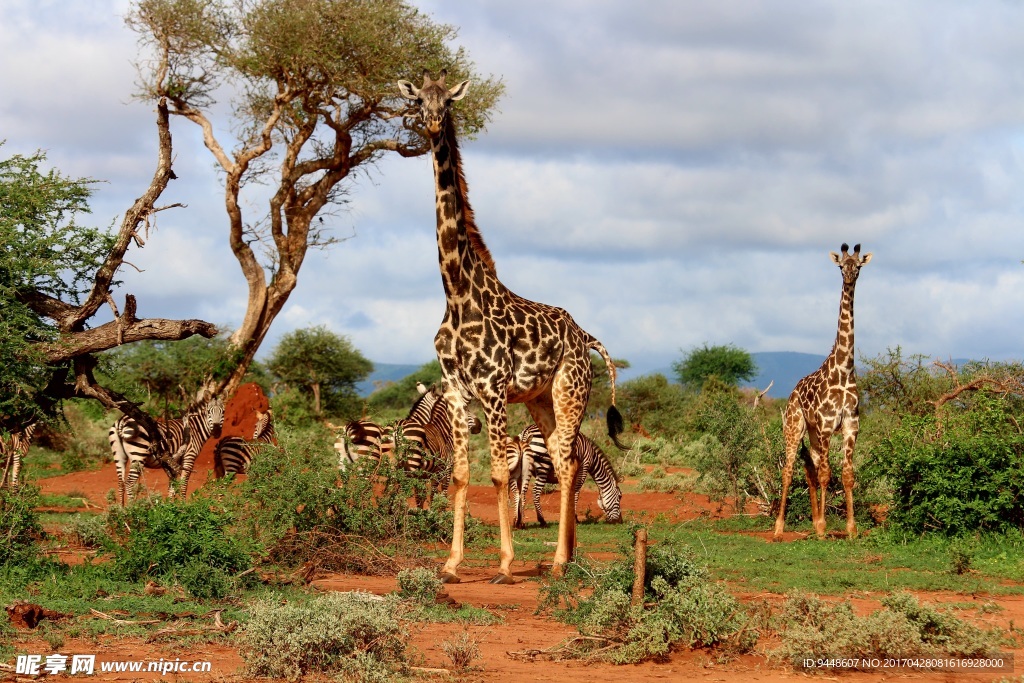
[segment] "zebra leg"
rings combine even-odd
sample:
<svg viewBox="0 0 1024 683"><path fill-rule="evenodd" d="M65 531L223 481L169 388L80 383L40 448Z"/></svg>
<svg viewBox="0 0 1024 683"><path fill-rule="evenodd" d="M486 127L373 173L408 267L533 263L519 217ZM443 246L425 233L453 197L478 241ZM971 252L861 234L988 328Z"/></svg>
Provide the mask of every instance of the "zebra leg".
<svg viewBox="0 0 1024 683"><path fill-rule="evenodd" d="M543 516L541 504L541 495L545 484L538 479L534 479L533 486L533 502L537 517L537 520L540 526L546 528L548 524Z"/></svg>
<svg viewBox="0 0 1024 683"><path fill-rule="evenodd" d="M127 503L131 503L135 500L137 493L137 486L142 473L143 465L141 461L132 461L129 466L127 477L124 486L125 494L126 492Z"/></svg>

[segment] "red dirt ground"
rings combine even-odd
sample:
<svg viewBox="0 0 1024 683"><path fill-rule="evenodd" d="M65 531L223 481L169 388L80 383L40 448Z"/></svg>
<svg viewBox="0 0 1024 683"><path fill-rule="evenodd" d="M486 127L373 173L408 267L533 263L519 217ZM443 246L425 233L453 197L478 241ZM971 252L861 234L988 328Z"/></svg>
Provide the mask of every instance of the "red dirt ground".
<svg viewBox="0 0 1024 683"><path fill-rule="evenodd" d="M439 644L466 630L477 642L483 656L474 669L455 675L459 681L522 681L611 680L627 683L656 680L727 683L808 680L808 676L767 658L763 652L779 644L762 640L756 653L719 663L715 653L698 650L673 653L669 662L624 666L572 662L522 661L509 656L509 652L549 648L576 634L574 629L549 618L534 615L538 597L538 582L527 580L538 574L538 567L517 561L513 572L518 581L512 586L489 585L498 558L469 556L461 571L462 583L445 588L455 601L488 609L502 616L506 623L494 626L414 625L411 640L414 662L418 667L446 669L451 667ZM240 672L243 662L236 649L222 644L188 646L132 639L105 638L98 644L90 640L67 639L62 652L98 654L97 661L180 659L212 661L214 670L208 674L166 674L163 681L247 681ZM629 493L622 499L626 517L663 516L681 522L699 517L718 518L732 513L703 496L691 494ZM116 484L112 463L98 470L38 480L44 494L76 492L87 499L89 508L106 508L106 495ZM929 602L995 601L1004 610L976 619L980 624L1005 628L1024 623L1024 596L971 596L934 592L919 595ZM993 681L1012 674L974 674L901 671L897 672L863 672L817 677L810 680L838 680L854 683L889 680L938 681ZM255 408L266 409L263 394L243 387L242 397L227 406L224 435L250 436L255 420ZM395 578L334 574L315 579L312 585L322 591L366 591L382 595L396 589ZM472 486L469 493L470 513L486 523L496 524L497 514L493 488ZM212 474L212 446L208 444L195 467L192 490L199 489ZM863 614L880 608L880 602L870 595L852 598L855 609ZM157 680L156 675L97 674L89 680ZM545 515L551 523L557 520L557 499L554 493L542 497ZM150 491L163 492L166 487L161 471L149 471L146 484ZM31 653L50 653L49 645L30 637L19 646ZM781 603L782 597L772 594L738 594L742 600ZM579 509L597 511L595 491L583 491ZM69 562L80 558L86 552L72 550L60 555ZM1024 666L1024 649L1015 652ZM804 536L798 533L787 533L787 540ZM424 674L424 679L445 680Z"/></svg>

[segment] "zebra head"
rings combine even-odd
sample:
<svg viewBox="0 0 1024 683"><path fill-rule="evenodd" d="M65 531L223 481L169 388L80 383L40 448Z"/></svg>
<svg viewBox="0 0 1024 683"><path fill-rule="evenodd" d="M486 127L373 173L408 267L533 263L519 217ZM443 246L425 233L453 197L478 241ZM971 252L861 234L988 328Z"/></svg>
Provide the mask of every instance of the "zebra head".
<svg viewBox="0 0 1024 683"><path fill-rule="evenodd" d="M272 410L269 409L265 412L256 411L257 421L254 430L252 441L269 440L273 437L274 429L272 419Z"/></svg>
<svg viewBox="0 0 1024 683"><path fill-rule="evenodd" d="M605 520L609 523L622 523L621 508L621 503L622 493L620 488L617 483L612 487L601 490L597 502L599 509L603 511L605 515Z"/></svg>
<svg viewBox="0 0 1024 683"><path fill-rule="evenodd" d="M220 436L221 431L224 420L225 407L223 401L219 396L208 401L203 412L203 419L213 438L216 438Z"/></svg>

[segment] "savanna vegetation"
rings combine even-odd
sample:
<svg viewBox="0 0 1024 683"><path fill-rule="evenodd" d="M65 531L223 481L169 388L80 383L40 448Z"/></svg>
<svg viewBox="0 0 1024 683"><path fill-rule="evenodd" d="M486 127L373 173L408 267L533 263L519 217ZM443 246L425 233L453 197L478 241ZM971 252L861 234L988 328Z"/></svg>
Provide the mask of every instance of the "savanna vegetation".
<svg viewBox="0 0 1024 683"><path fill-rule="evenodd" d="M480 76L463 50L449 47L456 32L401 2L141 0L132 4L127 21L141 39L139 96L156 104L159 146L155 177L115 230L82 227L91 182L44 169L45 154L0 161L0 437L44 419L18 490L0 489L0 603L31 601L53 614L36 633L57 653L71 639L113 637L231 644L243 654L249 675L294 679L313 672L354 680L396 680L416 674L408 635L415 625L449 623L490 626L507 620L501 608L447 605L434 571L450 540L453 512L442 494L423 510L409 504L421 482L383 460L339 470L327 419L342 421L365 414L381 423L403 416L420 392L441 377L436 362L364 399L353 388L373 367L348 339L320 326L292 331L258 362L255 355L294 288L306 251L338 242L319 219L344 206L347 180L390 152L409 157L427 152L425 140L407 119L393 84L415 66L475 80L470 96L457 111L462 133L480 132L503 89L499 80ZM1016 630L980 628L975 617L994 602L942 610L911 594L936 590L987 596L1024 593L1024 490L1024 367L1014 363L934 363L896 348L859 362L863 406L854 503L862 537L765 543L779 505L783 402L740 385L756 373L750 355L734 345L703 345L675 363L678 383L654 374L619 383L617 399L632 438L629 451L619 452L604 435L603 414L610 401L609 373L598 358L584 432L610 455L620 476L628 525L606 525L585 509L577 559L560 579L539 578L539 613L578 629L579 636L526 658L559 657L618 663L664 660L680 649L705 649L723 660L757 650L779 665L800 667L803 656L985 655L1016 644ZM130 294L119 308L112 294L126 252L159 210L155 204L172 175L171 120L198 125L223 179L228 240L250 293L239 329L221 331L206 321L139 320ZM126 508L87 501L85 495L44 493L46 478L106 466L110 456L106 430L122 410L151 425L154 416L181 415L202 388L229 395L244 381L256 381L272 396L278 443L257 450L245 479L211 482L182 501L145 494ZM323 594L309 583L328 572L396 577L391 595ZM535 566L547 560L557 529L532 526L516 533L517 558ZM697 496L712 503L701 515L650 514L629 502L646 494L669 495L679 508ZM808 492L798 475L790 494L786 520L797 537L810 534ZM454 672L476 666L480 650L467 632L442 644ZM494 561L492 527L472 518L467 526L469 553ZM491 485L485 435L471 437L473 484ZM0 618L0 663L26 651L25 640ZM874 614L858 615L847 599L864 591L880 596ZM633 538L642 530L654 542L644 562L634 563ZM843 496L833 488L826 515L836 530ZM512 407L509 429L517 433L530 421L523 406ZM88 323L102 305L112 307L113 322L91 328ZM234 93L230 106L215 107L214 91ZM263 182L262 205L243 192ZM70 549L82 562L60 560Z"/></svg>
<svg viewBox="0 0 1024 683"><path fill-rule="evenodd" d="M1014 364L930 365L895 348L877 358L860 358L864 409L858 455L857 515L862 537L767 543L779 490L782 402L710 377L698 390L651 375L620 383L619 403L633 426L632 450L621 454L602 435L601 405L594 405L584 430L612 456L623 482L627 526L583 522L579 557L562 579L541 579L539 612L578 629L579 634L543 652L520 653L523 658L567 658L616 663L665 660L681 647L707 650L723 660L758 651L776 665L800 668L806 652L819 656L987 655L1015 645L1014 632L982 626L979 617L999 610L998 595L1024 593L1024 537L1014 500L1021 459L1021 368ZM0 496L3 536L0 601L27 598L57 612L81 616L96 608L95 594L119 596L103 608L148 615L173 594L194 613L239 622L238 630L208 628L202 637L234 644L245 657L251 674L287 677L328 670L344 677L384 671L390 678L414 675L416 656L407 646L407 630L423 623L500 624L506 617L500 610L438 604L443 589L433 572L450 538L451 511L441 495L424 511L409 504L417 482L386 464L338 471L330 432L311 414L279 429L280 446L261 450L244 481L209 484L184 502L144 496L130 508L60 514L38 510L67 501L39 496L39 477L69 470L61 452L35 447L28 466L36 483ZM396 593L381 599L356 595L324 596L305 587L309 579L327 572L396 576ZM79 429L65 429L65 443L79 454L73 467L96 467L103 461L102 416L90 415L74 402L68 409ZM401 416L417 395L416 383L437 380L433 362L405 380L372 393L364 408L383 421ZM715 501L710 514L677 522L671 514L649 515L628 502L648 491ZM530 563L547 561L555 531L531 525L516 534L517 559ZM642 527L654 542L646 559L642 599L634 601L633 536ZM468 548L485 563L494 551L493 529L471 517ZM915 595L936 590L993 598L945 610ZM478 663L477 642L466 633L445 643L453 662ZM812 536L805 488L787 513L797 535ZM63 546L92 547L93 562L68 566L49 554ZM472 443L474 483L489 485L486 447L477 435ZM159 627L89 622L91 633L145 634ZM844 598L864 593L882 596L877 612L859 616ZM82 632L75 619L46 626L55 642ZM834 487L829 528L839 529L842 492ZM528 419L516 406L514 429ZM778 599L745 599L750 592Z"/></svg>

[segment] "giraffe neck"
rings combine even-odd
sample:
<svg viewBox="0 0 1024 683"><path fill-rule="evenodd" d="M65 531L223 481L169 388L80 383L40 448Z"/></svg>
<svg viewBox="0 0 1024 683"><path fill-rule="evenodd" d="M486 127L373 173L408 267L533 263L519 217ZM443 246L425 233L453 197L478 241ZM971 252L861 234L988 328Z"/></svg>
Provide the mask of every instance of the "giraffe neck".
<svg viewBox="0 0 1024 683"><path fill-rule="evenodd" d="M841 298L837 335L831 354L833 365L842 371L852 372L854 367L854 295L856 280L849 283L844 281Z"/></svg>
<svg viewBox="0 0 1024 683"><path fill-rule="evenodd" d="M494 263L474 221L473 212L468 199L468 189L461 168L461 158L452 117L447 115L441 134L431 139L435 180L438 255L443 286L449 304L465 298L471 285L480 272L496 277Z"/></svg>

